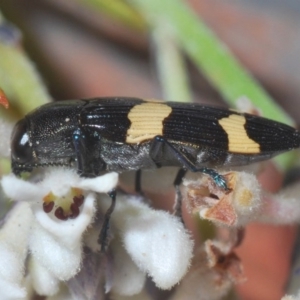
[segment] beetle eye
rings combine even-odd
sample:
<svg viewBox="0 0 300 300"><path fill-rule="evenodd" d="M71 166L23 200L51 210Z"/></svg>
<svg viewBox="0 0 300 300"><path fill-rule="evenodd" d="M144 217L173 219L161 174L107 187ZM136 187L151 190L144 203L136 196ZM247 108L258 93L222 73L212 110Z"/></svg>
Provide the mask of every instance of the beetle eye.
<svg viewBox="0 0 300 300"><path fill-rule="evenodd" d="M12 134L11 143L11 151L12 159L20 163L25 163L32 160L32 149L29 140L29 136L27 132L27 128L25 120L21 120L16 124Z"/></svg>

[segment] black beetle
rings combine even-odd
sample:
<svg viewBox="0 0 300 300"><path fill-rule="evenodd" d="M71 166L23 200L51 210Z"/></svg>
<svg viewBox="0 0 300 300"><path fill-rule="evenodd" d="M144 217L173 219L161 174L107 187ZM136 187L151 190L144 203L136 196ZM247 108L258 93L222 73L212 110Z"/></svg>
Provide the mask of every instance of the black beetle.
<svg viewBox="0 0 300 300"><path fill-rule="evenodd" d="M97 98L88 100L74 100L55 102L44 105L34 110L17 123L13 132L11 146L12 169L15 174L19 174L24 171L31 171L34 167L56 165L71 166L75 164L79 173L83 176L93 177L104 171L119 171L149 169L165 166L177 166L196 172L198 171L215 175L209 168L221 166L234 166L245 165L255 162L268 159L280 153L300 147L300 136L297 130L284 124L261 117L203 105L172 102L158 102L132 98Z"/></svg>

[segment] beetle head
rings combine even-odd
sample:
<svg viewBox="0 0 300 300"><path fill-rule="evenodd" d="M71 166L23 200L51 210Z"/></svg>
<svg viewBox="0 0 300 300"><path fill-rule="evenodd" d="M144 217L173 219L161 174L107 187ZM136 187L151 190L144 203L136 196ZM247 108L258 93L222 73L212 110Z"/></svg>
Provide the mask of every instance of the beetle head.
<svg viewBox="0 0 300 300"><path fill-rule="evenodd" d="M69 166L74 160L74 148L72 139L72 135L74 128L78 127L78 115L84 103L84 101L73 101L53 102L40 107L30 113L17 123L14 128L11 140L11 149L12 171L18 175L24 171L31 172L35 167L53 166L60 165Z"/></svg>
<svg viewBox="0 0 300 300"><path fill-rule="evenodd" d="M34 162L33 152L32 145L29 139L29 133L28 135L26 120L22 119L16 124L12 134L11 151L12 166L12 170L15 174L19 174L23 171L31 171L33 167L30 167Z"/></svg>

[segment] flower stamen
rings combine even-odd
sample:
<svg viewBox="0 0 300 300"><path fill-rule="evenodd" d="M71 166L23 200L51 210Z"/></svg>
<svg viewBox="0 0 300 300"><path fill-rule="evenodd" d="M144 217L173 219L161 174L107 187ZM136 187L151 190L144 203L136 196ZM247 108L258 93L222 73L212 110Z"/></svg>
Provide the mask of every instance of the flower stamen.
<svg viewBox="0 0 300 300"><path fill-rule="evenodd" d="M55 211L54 213L55 217L59 219L60 220L66 220L68 219L68 215L66 215L62 207L58 207Z"/></svg>
<svg viewBox="0 0 300 300"><path fill-rule="evenodd" d="M53 209L54 205L54 201L50 201L52 202L43 202L43 209L45 213L50 213Z"/></svg>
<svg viewBox="0 0 300 300"><path fill-rule="evenodd" d="M51 213L55 206L54 216L60 220L65 220L77 218L80 212L80 208L84 201L84 197L81 189L75 188L71 188L67 194L63 196L56 196L51 192L46 195L43 199L43 209L45 213Z"/></svg>

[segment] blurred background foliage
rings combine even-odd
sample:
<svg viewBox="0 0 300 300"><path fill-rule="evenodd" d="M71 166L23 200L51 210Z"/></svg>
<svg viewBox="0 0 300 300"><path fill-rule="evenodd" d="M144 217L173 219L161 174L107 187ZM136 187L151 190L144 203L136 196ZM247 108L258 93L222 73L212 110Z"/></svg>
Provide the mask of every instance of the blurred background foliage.
<svg viewBox="0 0 300 300"><path fill-rule="evenodd" d="M300 91L300 38L298 31L300 24L300 3L296 0L277 1L273 0L189 0L185 1L175 0L111 0L0 0L0 87L6 92L11 104L11 110L0 109L3 116L12 122L33 108L53 99L89 98L103 96L128 96L179 101L195 101L207 104L227 105L234 108L240 99L244 96L267 117L291 124L298 124L300 119L299 101Z"/></svg>
<svg viewBox="0 0 300 300"><path fill-rule="evenodd" d="M297 13L292 5L293 1L286 1L284 9L279 5L258 4L254 1L191 1L184 3L178 0L152 1L132 0L122 1L88 0L84 1L76 0L69 1L65 0L32 0L27 2L15 0L2 0L0 4L1 11L8 20L20 28L23 38L23 45L43 76L51 94L56 99L105 95L119 95L163 98L182 101L192 98L208 103L224 100L232 103L244 95L263 108L270 99L249 74L251 72L270 94L295 118L299 118L294 110L290 110L289 102L296 104L299 87L299 68L296 57L299 41L293 28L298 25ZM249 72L239 66L230 54L232 51ZM275 115L273 106L272 118L286 120L282 113ZM202 22L201 18L215 31L216 35ZM270 106L263 114L270 114Z"/></svg>
<svg viewBox="0 0 300 300"><path fill-rule="evenodd" d="M295 1L287 0L283 6L276 2L269 6L268 1L223 1L219 0L209 1L154 0L150 1L136 0L116 0L112 1L100 0L33 0L29 1L15 0L1 0L0 8L6 20L2 19L2 25L0 29L1 50L0 55L0 85L4 90L15 108L19 116L50 99L31 66L26 64L19 52L22 45L42 77L51 97L55 99L80 98L120 95L181 101L200 101L204 103L224 105L224 101L235 109L237 101L243 97L249 99L255 108L259 108L263 116L291 124L300 119L300 113L292 108L296 105L300 88L300 68L297 59L299 47L299 39L295 30L299 24ZM16 29L6 22L14 24Z"/></svg>

